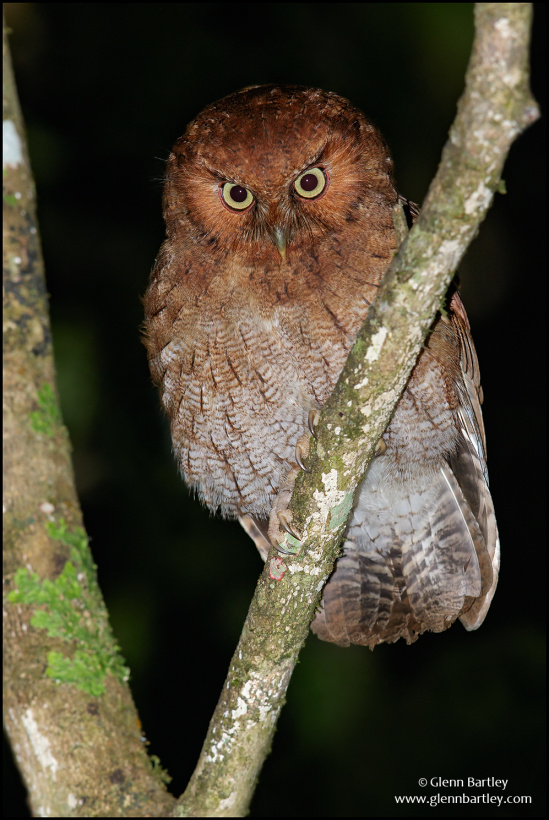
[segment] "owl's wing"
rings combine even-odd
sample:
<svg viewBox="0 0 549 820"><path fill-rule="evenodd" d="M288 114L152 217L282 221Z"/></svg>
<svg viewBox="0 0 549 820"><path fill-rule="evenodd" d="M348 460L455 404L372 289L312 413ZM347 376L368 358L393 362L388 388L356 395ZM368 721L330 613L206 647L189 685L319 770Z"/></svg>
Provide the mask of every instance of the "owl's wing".
<svg viewBox="0 0 549 820"><path fill-rule="evenodd" d="M324 590L322 606L312 626L314 632L322 639L345 645L356 643L372 647L381 642L393 642L402 637L410 644L425 630L437 632L447 629L480 596L488 591L492 576L483 536L457 481L449 465L442 461L437 472L417 470L401 483L386 481L385 466L380 458L371 464L357 495L342 555Z"/></svg>
<svg viewBox="0 0 549 820"><path fill-rule="evenodd" d="M483 581L483 589L487 589L459 619L469 631L478 628L485 618L497 585L500 560L499 538L493 504L489 489L486 461L486 442L481 409L482 395L478 362L466 313L458 293L453 293L450 305L450 318L459 343L462 380L457 384L460 401L459 416L461 437L457 452L450 458L450 467L482 534L487 555L478 555Z"/></svg>
<svg viewBox="0 0 549 820"><path fill-rule="evenodd" d="M381 642L392 642L401 637L412 643L424 630L443 631L458 617L467 630L476 629L484 620L496 587L499 567L499 542L493 505L488 486L484 429L481 410L482 396L477 358L464 308L458 295L453 294L447 316L439 321L452 327L460 367L455 379L458 398L456 446L435 472L421 470L421 465L410 465L410 474L400 483L388 482L383 456L372 463L357 495L342 555L324 590L321 608L312 625L313 631L322 639L345 645L356 643L372 646Z"/></svg>
<svg viewBox="0 0 549 820"><path fill-rule="evenodd" d="M489 559L487 562L483 549L479 557L482 579L482 588L487 590L460 619L468 631L478 628L483 622L496 589L500 562L500 545L493 503L489 489L486 459L486 441L481 406L483 398L478 361L466 312L458 292L456 290L451 297L449 314L459 345L462 382L457 384L460 397L460 417L462 440L455 455L450 462L452 471L482 534ZM399 194L399 199L402 204L410 229L419 215L420 207Z"/></svg>

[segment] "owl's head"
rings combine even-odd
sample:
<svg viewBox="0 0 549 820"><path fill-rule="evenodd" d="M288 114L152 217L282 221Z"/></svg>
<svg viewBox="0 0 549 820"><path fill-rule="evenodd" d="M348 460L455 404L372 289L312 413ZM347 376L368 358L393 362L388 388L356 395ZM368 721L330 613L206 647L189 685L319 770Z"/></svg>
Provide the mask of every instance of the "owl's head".
<svg viewBox="0 0 549 820"><path fill-rule="evenodd" d="M380 211L389 213L396 200L391 158L386 143L377 128L356 108L338 94L297 86L264 85L245 88L207 107L188 127L185 133L177 142L168 160L164 198L164 213L169 239L202 244L210 253L235 254L255 260L282 261L288 253L318 246L324 239L337 237L354 222L379 221Z"/></svg>

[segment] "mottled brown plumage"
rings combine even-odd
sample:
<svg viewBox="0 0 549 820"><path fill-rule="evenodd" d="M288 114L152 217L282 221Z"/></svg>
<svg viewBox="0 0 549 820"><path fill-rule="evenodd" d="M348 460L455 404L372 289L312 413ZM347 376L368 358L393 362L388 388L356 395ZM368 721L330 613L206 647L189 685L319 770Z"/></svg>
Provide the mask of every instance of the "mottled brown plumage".
<svg viewBox="0 0 549 820"><path fill-rule="evenodd" d="M206 108L188 127L168 159L164 199L167 238L156 262L145 300L147 346L151 371L171 424L174 451L183 476L205 504L227 517L239 517L264 554L267 523L276 496L296 461L296 442L307 433L309 414L329 397L397 244L391 211L397 200L388 148L378 130L351 104L333 93L293 86L261 86L242 90ZM483 621L495 588L499 561L496 524L487 481L478 366L465 312L457 293L449 300L448 315L437 320L384 437L386 451L374 460L359 490L342 555L324 591L321 609L312 628L324 640L371 645L404 637L410 643L424 630L442 631L459 617L469 630Z"/></svg>

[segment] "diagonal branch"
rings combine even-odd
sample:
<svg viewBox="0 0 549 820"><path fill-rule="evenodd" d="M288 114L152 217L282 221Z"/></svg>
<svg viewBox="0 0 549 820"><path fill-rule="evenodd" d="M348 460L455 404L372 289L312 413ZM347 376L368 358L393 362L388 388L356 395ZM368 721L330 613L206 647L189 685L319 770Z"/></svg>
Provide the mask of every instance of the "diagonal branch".
<svg viewBox="0 0 549 820"><path fill-rule="evenodd" d="M355 493L379 440L389 421L457 267L499 188L503 166L512 141L538 117L538 110L529 90L528 53L532 6L524 3L478 3L475 7L476 34L466 78L466 85L440 164L419 219L390 266L333 393L323 409L316 432L318 438L307 461L312 474L299 477L291 502L294 524L304 539L298 556L282 561L271 551L258 585L195 771L177 810L180 815L209 816L243 816L248 810L256 780L270 746L289 680L325 583L333 567Z"/></svg>

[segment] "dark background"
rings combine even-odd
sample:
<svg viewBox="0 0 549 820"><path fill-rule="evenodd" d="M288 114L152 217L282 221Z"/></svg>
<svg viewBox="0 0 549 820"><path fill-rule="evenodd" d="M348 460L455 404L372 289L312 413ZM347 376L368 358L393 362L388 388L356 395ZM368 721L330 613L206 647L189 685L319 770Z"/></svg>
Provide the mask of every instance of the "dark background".
<svg viewBox="0 0 549 820"><path fill-rule="evenodd" d="M461 90L473 34L472 3L7 4L14 63L36 180L62 408L74 448L74 464L86 523L113 626L132 671L132 687L151 750L172 774L174 794L182 792L195 765L261 566L254 548L238 525L213 519L188 495L176 471L140 339L141 299L162 236L161 187L164 160L187 124L206 104L244 85L273 81L308 84L339 92L361 107L381 128L393 150L400 191L420 204L436 167ZM532 806L441 806L430 810L434 816L543 816L543 700L545 553L543 464L544 336L544 120L539 121L513 146L504 174L508 195L498 197L461 269L464 296L481 362L492 489L501 533L503 561L499 588L486 621L478 632L468 633L458 624L442 635L425 635L415 644L343 649L309 638L292 680L285 709L252 806L252 816L424 816L425 809L395 806L394 794L453 794L456 790L417 787L418 778L508 778L507 795L532 795ZM534 23L532 86L538 101L544 101L544 9L540 3ZM24 793L8 751L5 816L26 816ZM494 789L465 789L466 794L502 793Z"/></svg>

